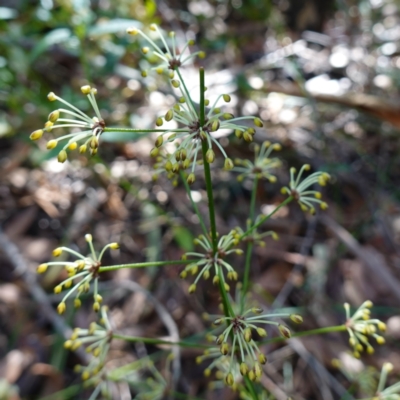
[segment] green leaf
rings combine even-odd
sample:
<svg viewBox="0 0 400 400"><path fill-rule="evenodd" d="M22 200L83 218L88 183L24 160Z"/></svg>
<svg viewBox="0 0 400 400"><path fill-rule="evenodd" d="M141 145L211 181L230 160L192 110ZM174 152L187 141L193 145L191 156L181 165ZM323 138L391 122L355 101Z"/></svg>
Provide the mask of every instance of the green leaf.
<svg viewBox="0 0 400 400"><path fill-rule="evenodd" d="M193 240L194 238L190 230L182 226L174 226L172 229L174 237L174 238L182 250L187 251L193 251L194 247L193 244Z"/></svg>

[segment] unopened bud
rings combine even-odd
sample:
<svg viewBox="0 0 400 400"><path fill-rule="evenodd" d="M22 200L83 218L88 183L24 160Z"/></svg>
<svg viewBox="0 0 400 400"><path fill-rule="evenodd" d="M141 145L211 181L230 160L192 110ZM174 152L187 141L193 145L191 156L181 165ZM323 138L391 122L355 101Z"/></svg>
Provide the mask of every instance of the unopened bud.
<svg viewBox="0 0 400 400"><path fill-rule="evenodd" d="M41 129L37 130L36 130L30 134L30 139L34 141L40 139L43 135L43 130Z"/></svg>
<svg viewBox="0 0 400 400"><path fill-rule="evenodd" d="M65 150L61 150L57 157L58 161L58 162L63 163L67 160L67 154Z"/></svg>

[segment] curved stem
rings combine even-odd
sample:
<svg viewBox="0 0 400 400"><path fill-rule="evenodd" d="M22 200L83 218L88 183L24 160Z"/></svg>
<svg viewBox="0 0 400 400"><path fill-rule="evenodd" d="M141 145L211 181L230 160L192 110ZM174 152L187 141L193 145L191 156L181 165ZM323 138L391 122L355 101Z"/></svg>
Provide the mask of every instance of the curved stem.
<svg viewBox="0 0 400 400"><path fill-rule="evenodd" d="M255 224L244 233L241 235L240 239L242 239L248 235L261 225L267 220L281 208L289 203L294 199L293 196L290 196L285 200L270 213L267 215L263 217Z"/></svg>
<svg viewBox="0 0 400 400"><path fill-rule="evenodd" d="M164 266L178 264L187 264L193 261L189 260L172 260L170 261L162 261L148 262L129 264L125 264L109 266L101 267L99 268L99 272L113 271L115 270L127 268L140 268L151 267Z"/></svg>
<svg viewBox="0 0 400 400"><path fill-rule="evenodd" d="M164 132L172 132L170 133L177 132L188 132L188 129L141 129L129 128L109 127L105 127L102 132L108 132L137 133L143 133Z"/></svg>
<svg viewBox="0 0 400 400"><path fill-rule="evenodd" d="M254 243L251 239L247 244L244 275L243 278L242 294L241 303L241 312L243 312L245 300L245 296L248 290L249 284L249 279L251 262L252 252L254 245ZM256 175L253 182L253 187L251 195L251 199L249 215L250 221L250 226L252 226L254 222L255 216L255 207L256 199L258 184L258 178Z"/></svg>
<svg viewBox="0 0 400 400"><path fill-rule="evenodd" d="M206 345L195 342L188 342L182 341L176 342L159 339L153 338L141 337L129 336L115 333L111 336L115 339L121 339L130 342L139 342L147 344L158 345L162 344L163 345L177 345L181 347L194 348L210 348L212 345Z"/></svg>

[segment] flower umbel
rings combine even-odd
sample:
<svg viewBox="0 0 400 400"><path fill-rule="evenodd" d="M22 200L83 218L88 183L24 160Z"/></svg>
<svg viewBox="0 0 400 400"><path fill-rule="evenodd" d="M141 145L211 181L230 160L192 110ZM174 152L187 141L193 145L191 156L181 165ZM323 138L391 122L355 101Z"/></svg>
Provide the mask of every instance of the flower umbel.
<svg viewBox="0 0 400 400"><path fill-rule="evenodd" d="M67 150L73 150L78 147L78 143L84 141L79 147L79 153L85 153L88 148L91 154L96 154L99 144L99 139L105 127L105 123L101 116L95 97L98 90L87 85L80 88L82 93L86 95L95 113L94 117L90 117L73 105L52 92L48 94L49 101L59 101L69 107L69 109L60 108L53 111L49 114L48 120L45 124L44 128L33 132L30 136L31 140L37 140L42 137L44 131L48 132L58 128L77 128L80 130L51 140L47 142L47 148L52 149L56 147L60 141L68 140L67 142L59 153L58 158L58 162L65 162L67 158ZM70 118L59 118L63 113Z"/></svg>
<svg viewBox="0 0 400 400"><path fill-rule="evenodd" d="M393 369L393 365L387 362L383 364L377 389L376 395L372 400L400 400L400 381L384 389L387 379L388 375Z"/></svg>
<svg viewBox="0 0 400 400"><path fill-rule="evenodd" d="M169 45L164 35L156 24L150 24L150 31L157 33L162 44L161 47L157 45L155 41L141 30L137 28L128 28L127 33L131 35L140 35L149 43L150 47L142 47L142 52L149 56L154 55L154 57L160 64L150 69L155 71L160 74L169 70L170 79L174 77L174 71L181 66L197 56L201 58L205 58L205 53L202 51L195 52L190 55L189 46L193 46L195 44L194 40L189 40L179 51L176 46L175 37L175 32L171 31L168 35L171 45ZM147 76L147 71L142 71L142 76Z"/></svg>
<svg viewBox="0 0 400 400"><path fill-rule="evenodd" d="M371 301L367 300L358 308L352 316L350 316L350 305L346 302L344 306L346 313L346 327L350 337L349 342L353 349L353 354L356 358L360 358L360 354L365 348L368 354L372 354L374 350L373 346L369 343L369 337L373 337L378 344L385 344L385 338L375 333L379 330L384 333L386 329L386 324L378 319L370 319L370 309L373 305Z"/></svg>
<svg viewBox="0 0 400 400"><path fill-rule="evenodd" d="M91 282L94 281L94 292L93 296L94 300L93 309L98 312L102 301L102 297L98 292L98 287L99 269L101 265L101 260L106 249L119 249L118 243L110 243L103 248L98 256L95 252L92 241L92 235L86 233L85 238L89 245L91 253L89 256L85 256L67 247L62 247L56 248L53 252L53 256L57 257L65 252L77 257L77 261L55 261L42 264L38 266L37 273L44 273L49 266L64 266L68 274L68 278L63 281L54 288L54 293L60 293L64 288L69 290L57 307L57 311L61 314L65 312L66 308L66 300L75 292L75 298L74 303L75 307L80 307L81 303L80 297L81 293L89 291Z"/></svg>
<svg viewBox="0 0 400 400"><path fill-rule="evenodd" d="M301 182L302 173L311 169L310 164L304 164L300 170L296 178L295 179L296 169L292 167L290 170L290 180L289 187L283 187L281 190L282 194L286 194L293 197L299 204L303 211L309 211L314 214L315 210L313 203L319 204L321 209L325 210L328 206L327 203L321 200L322 195L319 191L313 190L307 190L313 185L317 183L322 186L326 185L330 178L330 175L324 172L316 172L310 175Z"/></svg>
<svg viewBox="0 0 400 400"><path fill-rule="evenodd" d="M237 364L235 360L235 354L238 353L238 358L240 362L239 368L241 375L246 376L253 381L258 380L262 374L262 365L266 363L267 359L260 349L253 337L253 332L256 332L259 337L262 338L267 336L267 331L258 325L275 325L283 337L290 338L291 333L288 327L276 321L271 320L271 318L278 318L289 317L293 322L302 323L302 316L295 314L282 313L270 314L262 314L263 310L258 307L253 307L248 309L243 314L232 317L222 316L214 321L214 325L218 326L228 325L221 334L213 337L219 346L219 353L225 356L229 357L229 366L225 381L230 387L234 382L232 372ZM198 364L207 358L216 357L217 353L216 351L207 350L204 355L197 358ZM219 362L216 358L204 372L207 374L211 373L211 369Z"/></svg>
<svg viewBox="0 0 400 400"><path fill-rule="evenodd" d="M233 170L241 173L237 176L238 181L242 181L245 177L252 178L256 177L259 179L264 178L273 183L277 180L275 176L271 174L271 170L272 170L280 166L280 160L276 158L269 158L269 157L273 150L278 151L282 148L279 143L272 144L268 141L264 141L261 146L257 144L254 147L255 156L254 157L254 163L246 159L235 159L234 163L236 166Z"/></svg>
<svg viewBox="0 0 400 400"><path fill-rule="evenodd" d="M86 352L91 353L93 357L88 366L77 365L75 368L76 372L80 372L83 380L87 381L101 372L105 364L113 334L110 322L107 315L108 308L104 305L101 309L101 316L100 323L92 322L89 327L89 329L75 328L70 339L63 344L66 349L75 350L83 345L87 345Z"/></svg>
<svg viewBox="0 0 400 400"><path fill-rule="evenodd" d="M197 275L194 283L189 288L189 292L192 293L196 290L196 286L200 278L208 279L210 276L210 269L214 268L215 275L212 282L217 285L220 280L218 272L220 268L225 268L227 272L227 278L231 280L237 280L238 275L231 265L224 260L227 255L234 253L241 255L244 252L240 249L235 248L231 249L232 246L238 244L238 236L236 230L232 230L228 235L224 235L219 239L217 252L214 254L211 242L209 238L203 235L199 235L194 241L194 244L201 246L205 252L204 253L190 252L184 254L182 258L186 259L189 255L198 259L192 263L188 264L180 274L181 278L186 278L189 272L193 275ZM226 290L229 290L229 285L225 283Z"/></svg>

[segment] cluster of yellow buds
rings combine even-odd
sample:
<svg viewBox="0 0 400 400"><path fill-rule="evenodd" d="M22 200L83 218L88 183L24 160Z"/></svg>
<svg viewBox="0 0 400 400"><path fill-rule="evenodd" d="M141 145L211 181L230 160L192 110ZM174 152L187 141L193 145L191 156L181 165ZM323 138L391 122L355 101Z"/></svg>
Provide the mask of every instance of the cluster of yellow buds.
<svg viewBox="0 0 400 400"><path fill-rule="evenodd" d="M273 325L277 327L282 337L291 338L291 331L287 326L275 321L270 318L283 318L287 317L297 324L303 321L301 316L296 314L281 313L271 314L262 314L263 310L257 307L248 308L243 314L232 317L221 316L213 322L213 326L227 326L219 335L208 335L208 340L215 340L219 347L219 353L214 349L206 350L202 356L197 357L196 362L200 363L209 358L220 356L227 356L229 360L229 367L224 379L226 384L230 386L234 384L235 380L233 372L236 364L235 355L237 352L240 360L239 367L240 374L247 377L252 381L258 381L262 374L262 365L267 362L267 358L261 351L253 337L253 333L257 334L259 338L263 338L267 336L267 331L259 325ZM219 363L218 359L212 362L205 370L206 376L210 375L212 369Z"/></svg>
<svg viewBox="0 0 400 400"><path fill-rule="evenodd" d="M203 235L199 235L198 238L194 239L194 244L201 246L205 253L193 252L188 252L183 255L182 259L186 260L188 256L197 258L197 260L187 265L180 275L183 279L187 277L188 273L192 275L197 275L194 283L189 288L189 293L194 293L198 282L201 277L207 279L211 276L210 269L214 269L213 284L218 285L220 281L219 273L219 269L227 271L227 278L230 280L238 280L238 274L229 263L224 260L225 257L232 253L242 255L243 251L239 248L230 248L238 244L237 231L233 230L227 235L223 235L219 240L217 246L217 251L214 253L210 238ZM224 282L225 288L228 292L230 288L228 284Z"/></svg>
<svg viewBox="0 0 400 400"><path fill-rule="evenodd" d="M198 51L190 54L189 47L194 45L195 41L191 39L178 51L175 40L175 31L168 32L168 36L169 40L166 39L163 33L156 24L151 24L149 28L150 34L148 35L140 29L133 27L127 29L127 33L133 36L140 35L148 43L150 47L146 46L141 47L142 53L146 55L150 58L150 62L154 61L157 65L149 69L156 71L159 75L168 70L168 74L171 79L174 77L174 71L178 68L192 60L197 56L200 58L204 58L206 54L202 51ZM162 49L152 38L155 34L162 43ZM142 70L142 76L146 77L148 73L147 70ZM170 46L168 42L172 43Z"/></svg>
<svg viewBox="0 0 400 400"><path fill-rule="evenodd" d="M268 141L264 141L261 146L257 144L254 147L255 156L254 159L254 163L246 159L235 159L233 163L237 166L233 169L241 174L238 175L238 181L243 181L244 178L252 178L256 177L259 179L264 178L273 183L277 180L275 176L271 174L271 170L275 169L281 165L280 159L274 158L269 158L272 151L279 151L283 148L278 143L272 144Z"/></svg>
<svg viewBox="0 0 400 400"><path fill-rule="evenodd" d="M328 208L327 203L321 200L322 196L321 192L308 188L317 183L321 186L325 186L331 176L325 172L314 172L302 181L301 180L304 171L309 171L312 167L308 164L302 165L302 167L295 178L296 170L293 166L290 170L290 182L288 187L283 187L281 190L282 194L286 194L293 197L299 204L302 210L306 212L315 213L314 203L318 204L323 211Z"/></svg>
<svg viewBox="0 0 400 400"><path fill-rule="evenodd" d="M50 101L58 101L69 107L69 109L60 108L53 111L49 114L48 120L45 124L44 128L32 132L30 136L30 140L37 140L41 138L45 131L49 132L57 128L76 128L80 130L48 141L46 146L49 150L54 148L62 141L67 140L67 142L63 147L58 154L58 161L62 163L67 160L67 150L73 150L78 147L78 143L84 141L79 147L79 152L84 153L89 149L91 154L96 154L99 144L99 138L105 128L105 123L101 116L96 100L95 95L98 90L87 85L81 87L82 93L86 95L94 111L96 116L92 118L87 115L72 104L51 92L47 96ZM59 118L64 114L70 118Z"/></svg>
<svg viewBox="0 0 400 400"><path fill-rule="evenodd" d="M91 354L93 356L88 366L77 365L75 368L75 372L81 373L82 379L86 381L92 377L99 374L103 369L113 336L113 334L110 321L107 315L108 308L105 306L101 306L101 316L100 323L92 322L89 327L89 329L75 328L69 340L64 343L64 348L71 350L75 350L83 345L86 346L86 352Z"/></svg>
<svg viewBox="0 0 400 400"><path fill-rule="evenodd" d="M350 305L347 303L344 304L346 315L346 321L345 325L349 335L349 342L353 349L353 354L357 359L366 348L367 354L371 354L375 351L373 347L369 342L369 337L373 337L379 345L386 343L383 336L377 334L378 330L382 332L386 332L386 324L378 319L371 319L370 317L371 311L370 310L373 305L371 301L367 300L358 308L352 316L350 316Z"/></svg>
<svg viewBox="0 0 400 400"><path fill-rule="evenodd" d="M95 252L92 241L92 234L86 234L85 239L89 245L91 253L89 256L85 256L67 247L60 247L53 250L53 257L59 257L64 253L70 254L76 257L77 261L56 261L40 264L37 268L37 273L42 273L46 272L49 266L64 266L69 276L54 288L54 292L58 294L64 289L70 289L58 305L57 310L59 314L63 314L66 309L66 301L71 295L75 293L74 304L76 308L81 306L80 294L89 292L91 282L94 282L93 296L94 300L93 308L95 312L99 311L102 300L102 296L98 292L98 286L99 270L101 266L101 261L104 253L108 248L113 249L119 249L119 243L111 243L106 245L102 250L99 255Z"/></svg>
<svg viewBox="0 0 400 400"><path fill-rule="evenodd" d="M274 240L279 240L279 235L274 231L267 231L260 234L257 229L253 229L251 233L243 237L244 233L245 233L241 227L236 227L237 236L244 242L251 242L261 247L265 247L264 239L269 236ZM258 215L253 224L249 218L246 222L246 230L249 230L253 226L259 223L262 218L262 215Z"/></svg>

